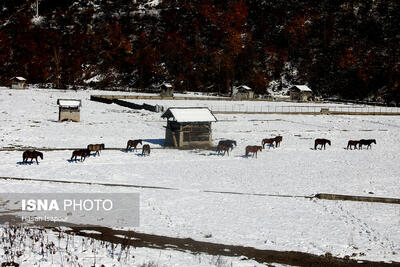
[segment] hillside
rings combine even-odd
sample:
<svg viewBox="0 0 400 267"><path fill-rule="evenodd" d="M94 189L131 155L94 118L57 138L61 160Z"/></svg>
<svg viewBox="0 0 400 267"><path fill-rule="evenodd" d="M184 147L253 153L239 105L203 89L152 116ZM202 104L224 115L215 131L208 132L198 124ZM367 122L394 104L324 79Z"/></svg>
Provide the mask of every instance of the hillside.
<svg viewBox="0 0 400 267"><path fill-rule="evenodd" d="M7 0L0 2L0 83L7 84L10 78L17 75L27 77L31 83L48 84L60 88L68 86L92 86L100 88L119 87L148 88L166 81L174 83L177 91L210 91L229 94L232 85L247 84L261 94L284 88L291 84L308 84L321 96L338 96L350 99L380 99L388 102L400 100L400 16L400 2L392 0L338 1L307 1L287 0L264 1L244 0L227 1L209 0L177 1L139 1L67 0L60 2L45 0L39 1L39 17L36 17L36 1Z"/></svg>

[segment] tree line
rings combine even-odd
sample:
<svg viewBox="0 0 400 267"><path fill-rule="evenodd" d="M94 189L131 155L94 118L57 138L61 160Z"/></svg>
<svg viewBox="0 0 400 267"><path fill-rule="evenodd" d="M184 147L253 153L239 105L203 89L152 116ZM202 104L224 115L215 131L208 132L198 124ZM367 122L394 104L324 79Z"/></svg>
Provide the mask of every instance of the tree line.
<svg viewBox="0 0 400 267"><path fill-rule="evenodd" d="M5 85L12 76L25 76L31 83L48 84L57 87L88 85L100 88L117 87L150 88L165 82L174 83L176 91L201 91L228 94L233 86L245 84L253 88L257 94L268 94L267 89L278 91L292 84L307 84L318 94L324 96L336 96L349 99L379 99L400 102L400 2L393 0L242 0L164 0L154 7L145 1L66 0L62 1L40 0L39 17L36 17L35 1L5 0L0 3L0 82Z"/></svg>

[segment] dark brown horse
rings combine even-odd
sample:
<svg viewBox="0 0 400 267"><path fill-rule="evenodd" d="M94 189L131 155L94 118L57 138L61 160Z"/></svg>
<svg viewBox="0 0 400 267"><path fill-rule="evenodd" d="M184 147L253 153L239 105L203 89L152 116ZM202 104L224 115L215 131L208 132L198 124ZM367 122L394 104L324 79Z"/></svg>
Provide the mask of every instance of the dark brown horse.
<svg viewBox="0 0 400 267"><path fill-rule="evenodd" d="M323 147L325 150L326 144L327 144L331 145L331 141L327 139L315 139L315 143L314 148L316 150L318 145L321 145L321 151Z"/></svg>
<svg viewBox="0 0 400 267"><path fill-rule="evenodd" d="M144 146L143 144L142 151L142 156L148 155L149 157L150 153L150 146L149 144L145 144Z"/></svg>
<svg viewBox="0 0 400 267"><path fill-rule="evenodd" d="M227 153L229 157L229 151L231 148L230 146L222 144L219 144L217 147L216 153L217 152L219 155L222 151L224 156L226 152Z"/></svg>
<svg viewBox="0 0 400 267"><path fill-rule="evenodd" d="M253 156L252 157L256 156L257 159L257 153L258 151L262 151L262 146L246 146L245 153L246 158L248 158L249 153L253 153Z"/></svg>
<svg viewBox="0 0 400 267"><path fill-rule="evenodd" d="M100 151L104 149L105 147L105 145L103 144L89 144L87 147L87 149L91 152L95 152L94 156L99 155L100 157Z"/></svg>
<svg viewBox="0 0 400 267"><path fill-rule="evenodd" d="M223 140L219 141L217 148L219 145L223 145L226 146L230 148L230 150L233 150L234 145L235 147L237 146L237 142L234 140Z"/></svg>
<svg viewBox="0 0 400 267"><path fill-rule="evenodd" d="M275 147L279 147L281 142L282 142L283 138L282 136L277 136L274 138L275 142Z"/></svg>
<svg viewBox="0 0 400 267"><path fill-rule="evenodd" d="M349 149L351 150L353 146L355 150L356 149L360 142L361 141L353 140L349 140L348 142L347 149L351 148Z"/></svg>
<svg viewBox="0 0 400 267"><path fill-rule="evenodd" d="M376 144L376 140L374 139L361 139L359 142L359 149L363 149L362 148L363 145L367 146L367 150L369 148L372 148L371 144L373 143Z"/></svg>
<svg viewBox="0 0 400 267"><path fill-rule="evenodd" d="M33 150L33 151L28 150L23 152L23 163L27 163L27 162L30 157L31 161L32 164L33 160L34 159L35 159L38 165L38 157L40 157L43 161L43 153L38 151Z"/></svg>
<svg viewBox="0 0 400 267"><path fill-rule="evenodd" d="M270 146L274 147L275 138L270 138L268 139L263 139L262 141L262 145L263 149L265 148L265 144L268 144L269 148L272 147Z"/></svg>
<svg viewBox="0 0 400 267"><path fill-rule="evenodd" d="M132 149L133 147L133 150L134 152L136 148L137 150L137 145L140 144L142 145L142 140L140 139L136 139L138 140L130 140L127 142L127 146L126 151L129 151L131 147Z"/></svg>
<svg viewBox="0 0 400 267"><path fill-rule="evenodd" d="M87 159L85 158L90 156L90 150L86 149L79 149L81 150L77 150L73 151L71 159L71 161L74 160L76 161L78 156L81 156L80 161L85 161L83 160Z"/></svg>

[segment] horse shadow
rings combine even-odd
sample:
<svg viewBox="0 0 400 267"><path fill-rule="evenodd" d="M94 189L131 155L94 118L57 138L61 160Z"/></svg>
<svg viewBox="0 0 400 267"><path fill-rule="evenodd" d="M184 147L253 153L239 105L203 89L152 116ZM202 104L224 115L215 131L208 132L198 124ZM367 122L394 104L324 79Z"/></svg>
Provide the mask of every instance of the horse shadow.
<svg viewBox="0 0 400 267"><path fill-rule="evenodd" d="M165 139L142 139L143 142L147 142L148 143L157 145L164 146L165 142Z"/></svg>
<svg viewBox="0 0 400 267"><path fill-rule="evenodd" d="M133 148L127 149L126 148L120 149L120 151L125 153L138 151L141 150L141 147L139 147L134 150Z"/></svg>
<svg viewBox="0 0 400 267"><path fill-rule="evenodd" d="M228 157L231 155L220 153L210 153L210 155L213 155L222 157L227 156Z"/></svg>
<svg viewBox="0 0 400 267"><path fill-rule="evenodd" d="M72 163L76 162L74 163L79 162L85 162L80 160L81 159L71 159L73 160L69 159L68 158L67 162Z"/></svg>
<svg viewBox="0 0 400 267"><path fill-rule="evenodd" d="M36 161L32 161L32 162L29 161L27 162L20 161L15 164L20 165L31 165L36 164Z"/></svg>
<svg viewBox="0 0 400 267"><path fill-rule="evenodd" d="M139 157L146 157L151 155L147 154L142 154L141 152L139 153L134 154Z"/></svg>

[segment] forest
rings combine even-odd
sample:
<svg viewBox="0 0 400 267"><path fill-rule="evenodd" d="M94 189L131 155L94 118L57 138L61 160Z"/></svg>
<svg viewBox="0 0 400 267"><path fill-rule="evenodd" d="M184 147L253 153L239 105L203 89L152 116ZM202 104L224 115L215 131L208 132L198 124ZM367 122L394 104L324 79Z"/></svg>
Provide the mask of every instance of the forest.
<svg viewBox="0 0 400 267"><path fill-rule="evenodd" d="M254 88L256 94L263 95L282 90L293 84L308 84L319 96L400 103L400 1L394 0L177 0L144 1L100 0L40 0L38 9L34 0L2 0L0 4L0 84L5 85L13 76L23 76L32 84L49 85L56 88L72 88L83 86L105 89L110 88L134 88L138 90L146 90L167 82L174 84L176 91L197 91L229 94L233 86L244 84Z"/></svg>

